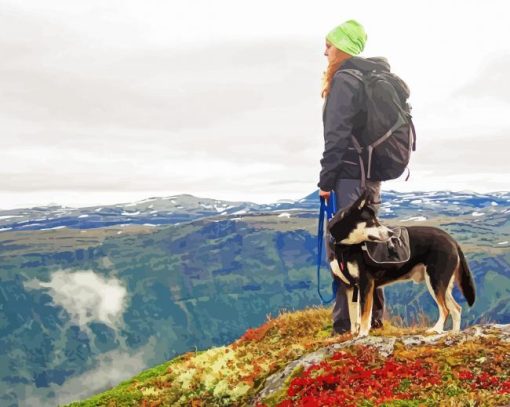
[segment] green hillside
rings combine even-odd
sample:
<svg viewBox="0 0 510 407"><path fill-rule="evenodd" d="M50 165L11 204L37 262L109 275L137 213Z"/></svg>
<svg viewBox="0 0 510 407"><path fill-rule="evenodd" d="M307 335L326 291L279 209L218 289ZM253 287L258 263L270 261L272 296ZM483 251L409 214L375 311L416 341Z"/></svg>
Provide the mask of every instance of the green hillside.
<svg viewBox="0 0 510 407"><path fill-rule="evenodd" d="M93 229L65 229L30 231L8 231L0 234L0 375L0 405L12 406L28 404L47 407L82 399L119 383L143 370L194 349L208 349L231 343L250 327L257 326L283 309L293 311L320 304L316 289L317 224L316 213L293 211L287 217L279 214L246 214L227 217L217 216L182 224L158 227L141 225L115 226ZM471 214L431 217L419 224L437 225L451 233L460 243L465 252L477 286L477 298L473 308L468 308L456 287L454 295L463 309L462 326L488 322L510 323L510 247L498 243L510 240L508 213L499 211L473 220ZM385 288L386 316L398 319L402 326L411 326L423 315L431 319L437 318L437 307L424 285L402 283ZM120 288L125 294L115 313L103 306L111 299L105 290ZM323 292L329 296L330 282L327 264L323 264ZM387 224L413 225L417 222L393 219Z"/></svg>

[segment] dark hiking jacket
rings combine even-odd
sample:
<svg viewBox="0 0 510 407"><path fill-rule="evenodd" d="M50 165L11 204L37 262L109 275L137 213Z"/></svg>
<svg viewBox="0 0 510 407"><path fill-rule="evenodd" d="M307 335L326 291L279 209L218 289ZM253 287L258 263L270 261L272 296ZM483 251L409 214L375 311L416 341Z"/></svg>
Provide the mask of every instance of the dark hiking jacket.
<svg viewBox="0 0 510 407"><path fill-rule="evenodd" d="M387 60L381 57L371 58L363 58L354 56L344 62L334 75L329 93L324 103L323 108L324 139L325 145L322 159L320 161L322 167L318 184L319 188L325 191L333 190L337 179L341 178L354 179L361 179L361 173L358 155L352 144L351 135L357 136L362 131L366 118L363 84L357 79L341 70L350 69L357 69L361 71L370 71L375 69L381 71L390 71L390 66Z"/></svg>

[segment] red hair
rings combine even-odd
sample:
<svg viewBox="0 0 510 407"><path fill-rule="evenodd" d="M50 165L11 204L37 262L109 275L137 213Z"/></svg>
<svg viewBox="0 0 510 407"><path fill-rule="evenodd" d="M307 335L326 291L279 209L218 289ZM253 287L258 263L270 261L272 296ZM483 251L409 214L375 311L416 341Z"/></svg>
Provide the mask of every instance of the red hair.
<svg viewBox="0 0 510 407"><path fill-rule="evenodd" d="M353 55L348 54L341 50L336 49L336 56L328 65L327 69L323 72L322 83L321 97L323 98L327 97L328 93L329 93L333 77L335 73L346 60L350 59ZM333 47L333 45L330 46Z"/></svg>

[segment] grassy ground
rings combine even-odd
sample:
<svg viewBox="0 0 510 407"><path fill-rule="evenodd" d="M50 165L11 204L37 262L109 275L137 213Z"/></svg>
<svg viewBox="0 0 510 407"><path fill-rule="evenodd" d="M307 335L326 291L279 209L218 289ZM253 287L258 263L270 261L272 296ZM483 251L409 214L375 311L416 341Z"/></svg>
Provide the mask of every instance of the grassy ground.
<svg viewBox="0 0 510 407"><path fill-rule="evenodd" d="M510 362L506 356L510 353L510 343L493 338L482 338L456 346L449 346L442 342L435 346L422 346L407 348L397 345L393 355L385 361L372 350L354 346L310 371L295 371L293 378L282 391L260 405L275 406L319 405L306 403L307 397L315 393L319 399L340 390L347 394L352 387L363 386L363 397L342 405L365 406L441 405L448 406L494 406L510 403ZM214 348L201 352L191 352L148 370L114 388L85 401L73 403L68 406L226 406L247 405L262 387L267 377L301 356L328 345L353 338L348 334L331 337L330 308L317 307L295 312L284 312L259 327L247 330L243 336L230 345ZM431 323L424 318L411 327L404 328L398 319L385 320L385 328L371 331L372 336L397 336L422 334ZM363 376L355 377L347 388L349 368L366 359L358 368L364 372ZM385 387L377 392L377 383L385 383ZM379 395L391 387L393 394ZM425 372L419 380L414 376L421 371ZM323 379L330 382L326 385Z"/></svg>

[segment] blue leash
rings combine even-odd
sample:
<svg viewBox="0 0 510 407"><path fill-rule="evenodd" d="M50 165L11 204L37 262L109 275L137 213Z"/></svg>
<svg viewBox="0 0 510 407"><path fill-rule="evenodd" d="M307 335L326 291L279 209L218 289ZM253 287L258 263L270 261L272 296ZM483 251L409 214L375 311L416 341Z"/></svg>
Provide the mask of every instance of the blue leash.
<svg viewBox="0 0 510 407"><path fill-rule="evenodd" d="M332 282L332 288L333 294L330 300L325 300L320 291L320 266L322 261L322 257L323 249L322 251L324 232L324 216L326 212L328 221L332 218L336 211L335 203L336 201L334 191L331 192L328 202L322 197L320 197L320 211L319 215L318 236L318 245L317 268L317 290L320 298L323 304L327 304L331 302L336 298L337 286L337 282L334 278Z"/></svg>

